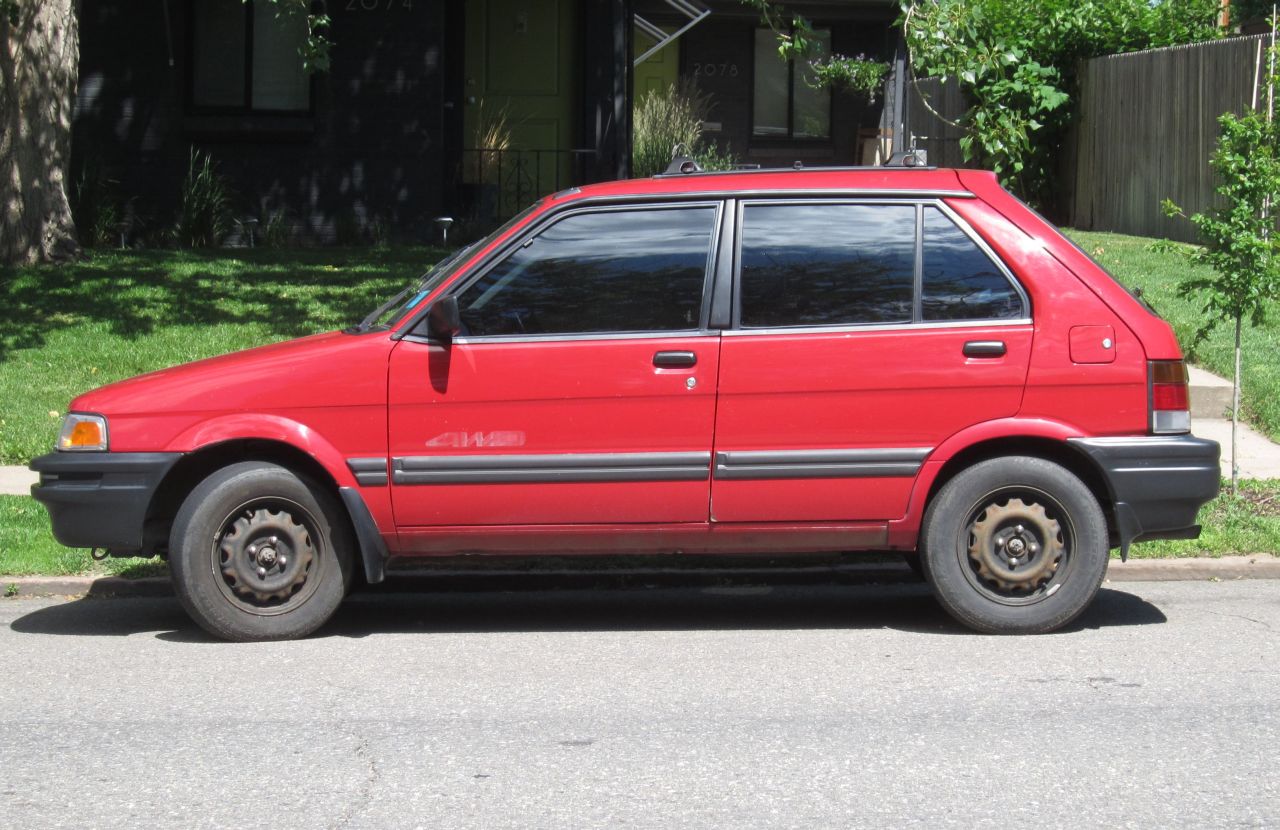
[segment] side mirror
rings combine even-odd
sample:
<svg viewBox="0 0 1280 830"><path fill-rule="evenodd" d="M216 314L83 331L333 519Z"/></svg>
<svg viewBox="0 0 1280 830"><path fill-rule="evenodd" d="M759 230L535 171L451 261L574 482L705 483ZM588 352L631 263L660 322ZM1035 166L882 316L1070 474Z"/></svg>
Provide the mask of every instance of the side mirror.
<svg viewBox="0 0 1280 830"><path fill-rule="evenodd" d="M427 314L428 334L433 338L445 341L451 340L461 329L460 313L456 296L447 295L434 302L428 310Z"/></svg>

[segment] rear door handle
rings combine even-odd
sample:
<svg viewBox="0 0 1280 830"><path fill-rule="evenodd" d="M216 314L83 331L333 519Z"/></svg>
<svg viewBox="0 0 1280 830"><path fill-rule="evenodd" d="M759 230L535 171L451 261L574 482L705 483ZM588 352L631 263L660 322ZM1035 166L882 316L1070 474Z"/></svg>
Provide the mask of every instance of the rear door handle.
<svg viewBox="0 0 1280 830"><path fill-rule="evenodd" d="M653 357L653 366L666 368L679 367L690 367L696 365L696 354L691 351L661 351L655 353Z"/></svg>
<svg viewBox="0 0 1280 830"><path fill-rule="evenodd" d="M963 353L966 357L999 357L1005 355L1007 351L1006 344L1002 341L969 341L964 344Z"/></svg>

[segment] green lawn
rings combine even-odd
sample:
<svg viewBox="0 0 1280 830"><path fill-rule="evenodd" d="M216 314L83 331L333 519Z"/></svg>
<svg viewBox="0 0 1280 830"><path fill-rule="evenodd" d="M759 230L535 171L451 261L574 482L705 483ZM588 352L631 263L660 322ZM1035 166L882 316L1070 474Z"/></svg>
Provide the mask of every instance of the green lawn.
<svg viewBox="0 0 1280 830"><path fill-rule="evenodd" d="M67 265L0 269L0 464L21 464L51 449L61 415L74 395L119 379L205 357L336 328L354 323L441 257L444 252L433 248L363 249L300 249L296 250L184 251L108 251L91 253L85 261Z"/></svg>
<svg viewBox="0 0 1280 830"><path fill-rule="evenodd" d="M1280 480L1241 481L1241 496L1233 498L1225 493L1202 509L1199 519L1205 529L1199 540L1150 542L1132 546L1131 557L1138 558L1211 556L1280 552ZM109 559L94 563L87 550L71 550L58 545L52 537L47 514L42 506L27 496L0 496L0 575L71 575L75 574L147 576L167 573L167 567L157 559Z"/></svg>
<svg viewBox="0 0 1280 830"><path fill-rule="evenodd" d="M28 496L0 495L0 575L33 575L56 576L79 574L141 576L167 573L167 567L157 559L110 559L94 563L87 550L62 548L53 538L47 513L44 507Z"/></svg>
<svg viewBox="0 0 1280 830"><path fill-rule="evenodd" d="M1177 285L1192 275L1207 275L1210 269L1190 263L1184 255L1192 246L1118 234L1069 231L1070 236L1126 286L1142 288L1145 298L1174 328L1186 352L1203 317L1199 300L1178 297ZM1271 309L1267 324L1259 328L1246 327L1243 334L1242 384L1242 403L1243 417L1274 440L1280 440L1280 303ZM1233 330L1231 324L1222 324L1191 355L1193 363L1230 380L1233 361Z"/></svg>
<svg viewBox="0 0 1280 830"><path fill-rule="evenodd" d="M23 463L51 448L60 416L74 395L104 383L191 360L339 327L355 321L438 259L444 251L430 248L384 249L96 252L76 264L0 270L0 463ZM1221 497L1201 511L1205 532L1200 540L1135 545L1134 556L1220 555L1280 551L1280 481L1244 482L1240 498ZM1177 283L1196 270L1178 251L1161 250L1145 238L1071 231L1071 236L1127 286L1138 286L1187 344L1200 314L1195 303L1175 296ZM52 541L44 509L25 496L0 496L0 574L149 573L164 569L143 559L93 563L85 551L68 551ZM1280 318L1262 329L1246 331L1245 400L1247 416L1274 438L1280 435ZM1223 326L1194 355L1215 373L1229 374L1231 358L1230 332Z"/></svg>

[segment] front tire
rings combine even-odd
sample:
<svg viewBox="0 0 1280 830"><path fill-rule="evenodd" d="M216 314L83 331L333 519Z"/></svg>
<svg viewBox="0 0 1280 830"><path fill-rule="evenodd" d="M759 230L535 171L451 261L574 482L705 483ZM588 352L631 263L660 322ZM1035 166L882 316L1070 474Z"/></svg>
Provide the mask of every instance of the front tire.
<svg viewBox="0 0 1280 830"><path fill-rule="evenodd" d="M281 466L264 462L242 462L220 469L201 482L184 501L175 518L170 537L170 563L175 591L187 611L202 628L219 638L235 641L279 640L306 637L326 622L341 603L352 575L354 540L339 503L331 494L313 482Z"/></svg>
<svg viewBox="0 0 1280 830"><path fill-rule="evenodd" d="M940 604L961 623L986 633L1048 633L1070 622L1085 609L1097 593L1107 567L1109 546L1105 516L1091 491L1070 471L1043 458L1013 456L987 460L962 471L941 488L926 512L921 537L921 553L927 577Z"/></svg>

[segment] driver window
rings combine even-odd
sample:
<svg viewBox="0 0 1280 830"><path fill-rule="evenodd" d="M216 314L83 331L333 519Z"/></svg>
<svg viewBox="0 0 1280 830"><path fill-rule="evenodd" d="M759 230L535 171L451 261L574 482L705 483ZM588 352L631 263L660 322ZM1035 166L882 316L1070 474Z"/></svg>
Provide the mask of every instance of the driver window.
<svg viewBox="0 0 1280 830"><path fill-rule="evenodd" d="M713 206L692 207L631 209L577 214L562 219L532 238L458 296L463 336L568 334L697 330L717 211Z"/></svg>

